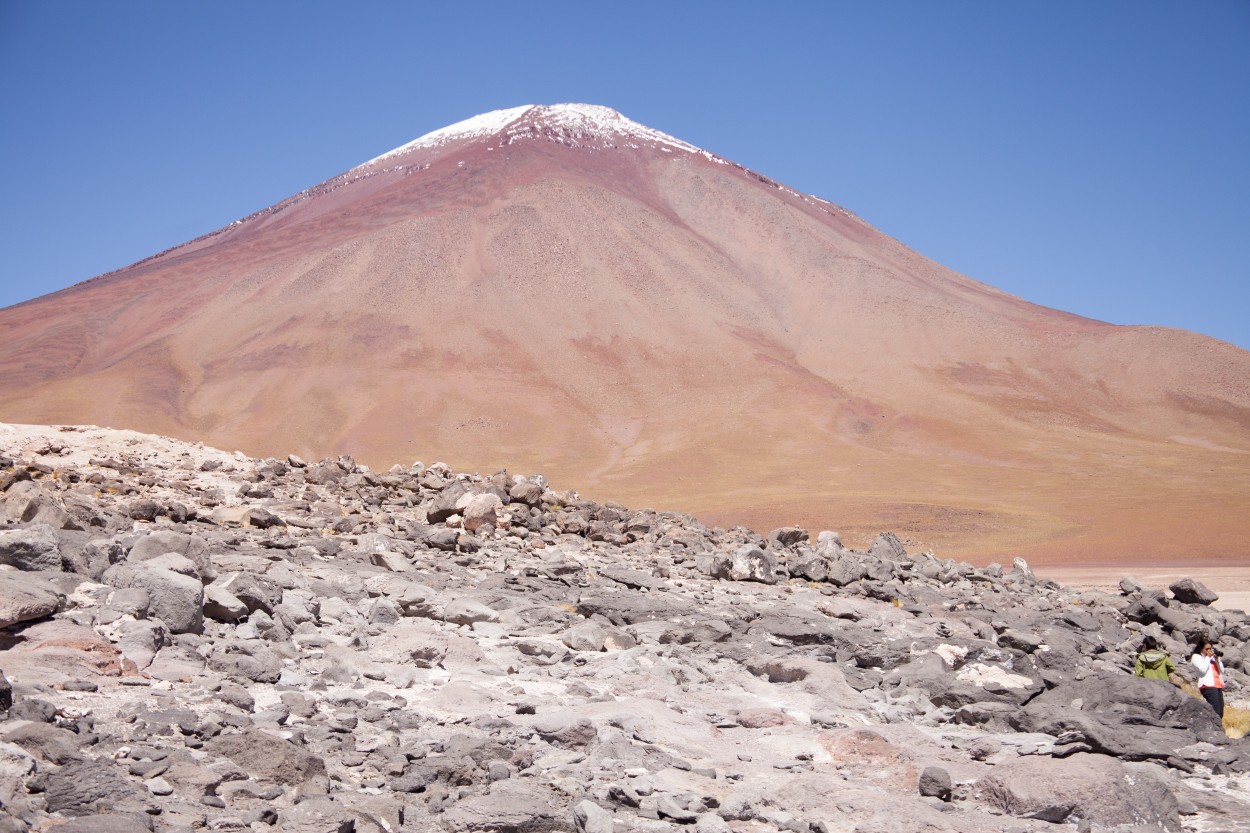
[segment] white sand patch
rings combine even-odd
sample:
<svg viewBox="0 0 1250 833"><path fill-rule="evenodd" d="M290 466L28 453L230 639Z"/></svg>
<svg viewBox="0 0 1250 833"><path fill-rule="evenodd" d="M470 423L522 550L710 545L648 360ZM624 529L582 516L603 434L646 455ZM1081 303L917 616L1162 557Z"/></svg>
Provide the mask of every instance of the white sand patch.
<svg viewBox="0 0 1250 833"><path fill-rule="evenodd" d="M959 670L956 675L957 679L973 683L978 686L984 686L990 682L1009 689L1023 689L1032 684L1030 678L1008 672L996 666L977 663L972 663Z"/></svg>

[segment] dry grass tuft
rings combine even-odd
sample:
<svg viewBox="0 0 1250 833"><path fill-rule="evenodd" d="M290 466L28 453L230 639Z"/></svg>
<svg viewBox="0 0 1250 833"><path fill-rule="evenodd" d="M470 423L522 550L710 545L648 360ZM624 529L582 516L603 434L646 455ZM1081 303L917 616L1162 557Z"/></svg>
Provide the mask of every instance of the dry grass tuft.
<svg viewBox="0 0 1250 833"><path fill-rule="evenodd" d="M1223 726L1227 736L1234 739L1241 739L1250 734L1250 708L1228 705L1226 702L1223 718ZM1197 686L1187 681L1181 681L1178 686L1187 694L1198 699L1203 699Z"/></svg>
<svg viewBox="0 0 1250 833"><path fill-rule="evenodd" d="M1246 737L1250 732L1250 708L1226 705L1223 718L1223 725L1226 733L1230 738L1239 739Z"/></svg>

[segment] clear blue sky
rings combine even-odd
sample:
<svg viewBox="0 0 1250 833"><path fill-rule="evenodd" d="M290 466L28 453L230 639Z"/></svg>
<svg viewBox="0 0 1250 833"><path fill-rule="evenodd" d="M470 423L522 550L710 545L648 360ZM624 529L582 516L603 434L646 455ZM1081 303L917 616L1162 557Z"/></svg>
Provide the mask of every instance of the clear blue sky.
<svg viewBox="0 0 1250 833"><path fill-rule="evenodd" d="M600 103L801 190L840 203L926 256L1029 300L1116 323L1161 324L1195 330L1250 348L1250 7L1246 0L1050 2L684 2L394 3L0 0L0 307L53 291L209 232L436 128L482 112L529 103Z"/></svg>

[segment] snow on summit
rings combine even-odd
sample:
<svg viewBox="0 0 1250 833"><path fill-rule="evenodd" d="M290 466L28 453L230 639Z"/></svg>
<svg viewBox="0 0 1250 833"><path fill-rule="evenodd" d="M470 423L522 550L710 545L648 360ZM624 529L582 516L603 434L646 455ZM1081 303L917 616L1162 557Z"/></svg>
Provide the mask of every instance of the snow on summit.
<svg viewBox="0 0 1250 833"><path fill-rule="evenodd" d="M402 155L417 149L438 147L460 140L485 138L498 135L503 145L522 139L546 138L577 146L598 148L651 146L700 154L710 159L717 158L708 152L672 136L638 123L607 107L596 105L567 103L552 105L527 105L484 113L428 133L413 141L365 163L370 164Z"/></svg>

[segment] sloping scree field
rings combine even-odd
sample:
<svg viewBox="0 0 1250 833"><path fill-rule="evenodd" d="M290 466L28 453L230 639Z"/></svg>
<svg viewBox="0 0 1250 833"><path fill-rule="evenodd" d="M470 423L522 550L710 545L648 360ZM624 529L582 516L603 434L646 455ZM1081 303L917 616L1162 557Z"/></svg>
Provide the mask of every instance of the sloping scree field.
<svg viewBox="0 0 1250 833"><path fill-rule="evenodd" d="M1224 646L1230 703L1245 692L1247 616L1209 607L1213 595L1197 582L1178 582L1165 592L1124 581L1121 592L1076 591L1035 577L1024 562L981 568L905 551L893 534L881 534L867 551L847 550L833 531L714 529L689 516L590 501L531 476L461 474L439 463L372 471L350 460L255 459L163 438L95 428L0 425L0 829L1 833L238 830L322 833L429 831L676 831L755 833L1250 830L1250 746L1228 736L1207 705L1171 684L1131 676L1134 648L1149 633L1184 664L1185 643L1203 634Z"/></svg>

